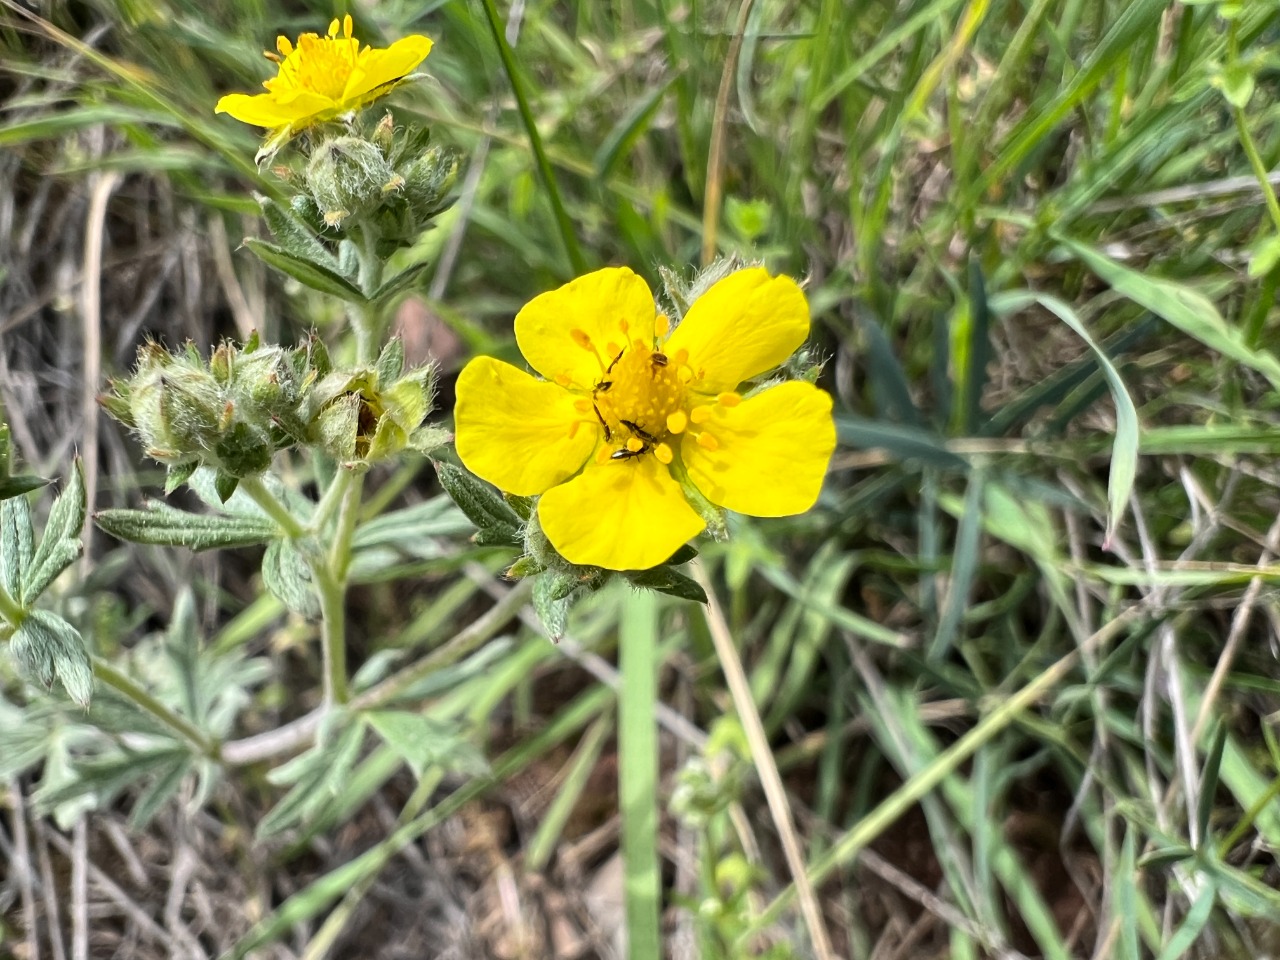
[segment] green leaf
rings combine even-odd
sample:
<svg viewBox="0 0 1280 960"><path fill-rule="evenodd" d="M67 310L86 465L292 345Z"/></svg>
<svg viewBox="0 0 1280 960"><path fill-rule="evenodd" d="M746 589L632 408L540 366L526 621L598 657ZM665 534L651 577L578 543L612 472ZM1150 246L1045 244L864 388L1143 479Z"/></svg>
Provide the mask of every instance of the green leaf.
<svg viewBox="0 0 1280 960"><path fill-rule="evenodd" d="M417 281L426 273L427 262L409 267L383 283L370 297L371 302L381 303L412 288Z"/></svg>
<svg viewBox="0 0 1280 960"><path fill-rule="evenodd" d="M420 779L430 766L443 765L453 772L481 775L487 771L487 766L478 752L463 736L456 725L442 722L421 713L397 710L393 711L375 711L365 714L366 719L388 746L392 748Z"/></svg>
<svg viewBox="0 0 1280 960"><path fill-rule="evenodd" d="M22 594L22 585L32 561L34 537L29 503L23 496L0 501L0 583L8 594L16 600Z"/></svg>
<svg viewBox="0 0 1280 960"><path fill-rule="evenodd" d="M1248 276L1253 279L1257 279L1270 273L1280 260L1280 234L1272 234L1263 236L1254 246L1248 266Z"/></svg>
<svg viewBox="0 0 1280 960"><path fill-rule="evenodd" d="M1229 326L1212 302L1198 291L1174 281L1145 275L1122 265L1085 245L1058 235L1057 240L1081 260L1096 274L1118 292L1161 317L1184 333L1223 355L1263 374L1275 389L1280 389L1280 361L1270 352L1255 349L1249 345L1242 331Z"/></svg>
<svg viewBox="0 0 1280 960"><path fill-rule="evenodd" d="M93 682L92 667L79 632L67 621L47 610L33 610L19 625L12 638L12 650L21 665L47 687L51 686L55 676L61 681L69 696L82 707L88 707L91 698Z"/></svg>
<svg viewBox="0 0 1280 960"><path fill-rule="evenodd" d="M313 581L311 568L294 543L286 539L278 539L269 544L263 558L261 571L264 585L291 610L302 616L314 619L320 616L320 605Z"/></svg>
<svg viewBox="0 0 1280 960"><path fill-rule="evenodd" d="M31 605L56 577L81 554L82 546L80 538L84 523L86 510L86 500L81 462L77 459L74 463L69 484L56 499L51 509L39 546L23 579L22 598L25 605Z"/></svg>
<svg viewBox="0 0 1280 960"><path fill-rule="evenodd" d="M992 308L1002 313L1012 313L1034 302L1053 313L1083 339L1092 351L1107 380L1116 412L1116 429L1113 444L1108 486L1108 517L1105 538L1109 543L1125 510L1134 486L1138 464L1140 427L1136 407L1118 371L1103 348L1094 339L1070 305L1047 294L1020 291L1007 293L992 299Z"/></svg>
<svg viewBox="0 0 1280 960"><path fill-rule="evenodd" d="M1209 839L1209 824L1219 783L1220 773L1227 735L1226 725L1218 722L1202 774L1196 815L1199 831L1200 843L1211 845Z"/></svg>
<svg viewBox="0 0 1280 960"><path fill-rule="evenodd" d="M197 551L215 548L227 548L267 543L277 538L279 531L275 523L265 518L196 514L174 508L162 503L151 502L143 509L109 509L97 513L94 518L99 528L120 539L145 544L186 547Z"/></svg>
<svg viewBox="0 0 1280 960"><path fill-rule="evenodd" d="M48 484L48 480L32 475L19 475L15 476L0 477L0 501L21 496Z"/></svg>
<svg viewBox="0 0 1280 960"><path fill-rule="evenodd" d="M1238 61L1223 67L1209 78L1211 85L1220 90L1229 104L1236 109L1243 110L1251 99L1255 89L1256 83L1252 64Z"/></svg>
<svg viewBox="0 0 1280 960"><path fill-rule="evenodd" d="M1204 884L1180 925L1164 946L1159 955L1157 960L1179 960L1187 955L1211 916L1217 897L1217 883L1211 879Z"/></svg>
<svg viewBox="0 0 1280 960"><path fill-rule="evenodd" d="M491 487L462 468L439 460L434 464L443 488L467 517L485 534L488 543L505 542L515 544L519 542L521 524L519 518L501 496Z"/></svg>
<svg viewBox="0 0 1280 960"><path fill-rule="evenodd" d="M368 302L357 287L334 270L320 264L303 259L274 244L256 238L245 238L244 245L266 263L310 288L354 304L362 305Z"/></svg>
<svg viewBox="0 0 1280 960"><path fill-rule="evenodd" d="M649 570L625 574L628 581L637 587L655 590L682 599L705 604L708 599L702 587L686 575L663 565Z"/></svg>
<svg viewBox="0 0 1280 960"><path fill-rule="evenodd" d="M271 199L264 196L257 196L262 213L273 236L285 252L297 259L332 272L338 273L338 262L331 252L322 244L311 230L291 212Z"/></svg>

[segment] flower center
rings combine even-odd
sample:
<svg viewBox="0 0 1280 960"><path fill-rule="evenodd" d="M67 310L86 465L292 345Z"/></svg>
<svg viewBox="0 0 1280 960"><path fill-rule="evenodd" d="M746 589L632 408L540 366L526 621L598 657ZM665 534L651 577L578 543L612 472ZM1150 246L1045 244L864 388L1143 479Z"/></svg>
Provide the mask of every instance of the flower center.
<svg viewBox="0 0 1280 960"><path fill-rule="evenodd" d="M299 36L296 50L284 36L278 39L278 49L283 56L277 77L264 83L267 89L278 94L309 92L321 95L335 101L341 100L359 57L359 41L351 37L351 17L346 17L344 23L343 37L338 37L338 21L332 21L326 38L310 32Z"/></svg>

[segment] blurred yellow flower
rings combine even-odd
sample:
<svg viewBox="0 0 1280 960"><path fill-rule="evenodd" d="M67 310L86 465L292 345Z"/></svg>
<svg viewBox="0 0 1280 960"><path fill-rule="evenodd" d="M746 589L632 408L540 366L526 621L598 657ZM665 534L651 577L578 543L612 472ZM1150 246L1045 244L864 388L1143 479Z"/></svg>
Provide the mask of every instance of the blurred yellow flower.
<svg viewBox="0 0 1280 960"><path fill-rule="evenodd" d="M757 267L741 270L721 279L691 305L683 321L672 331L645 281L627 268L606 268L532 299L515 318L516 341L527 362L544 380L490 357L475 358L461 371L456 390L456 448L464 464L475 474L514 495L541 495L537 511L544 532L560 554L571 562L619 570L644 570L661 563L706 526L685 495L682 478L714 504L745 514L768 517L802 514L815 503L836 441L829 394L804 381L782 381L746 398L735 392L741 383L780 365L803 343L811 327L807 302L795 281Z"/></svg>
<svg viewBox="0 0 1280 960"><path fill-rule="evenodd" d="M237 120L273 130L268 142L278 145L303 129L360 108L387 93L426 58L432 47L432 40L420 35L407 36L385 49L362 48L352 34L352 17L343 18L339 37L339 20L333 19L324 38L310 32L299 36L296 48L284 35L277 38L278 55L269 52L265 55L278 64L278 76L264 82L267 94L230 94L220 99L214 112L229 114Z"/></svg>

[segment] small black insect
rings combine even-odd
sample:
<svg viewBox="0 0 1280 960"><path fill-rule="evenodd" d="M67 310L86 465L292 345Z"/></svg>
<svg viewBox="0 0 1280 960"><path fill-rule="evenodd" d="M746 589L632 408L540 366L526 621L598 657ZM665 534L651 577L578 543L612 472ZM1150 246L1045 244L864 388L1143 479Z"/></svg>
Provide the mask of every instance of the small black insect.
<svg viewBox="0 0 1280 960"><path fill-rule="evenodd" d="M619 421L630 430L633 435L648 444L657 442L657 438L647 432L634 422L626 420Z"/></svg>
<svg viewBox="0 0 1280 960"><path fill-rule="evenodd" d="M625 460L641 456L650 449L647 443L638 450L631 450L624 447L612 453L611 460Z"/></svg>
<svg viewBox="0 0 1280 960"><path fill-rule="evenodd" d="M654 367L666 367L668 363L668 358L664 353L658 352L654 352L649 360Z"/></svg>
<svg viewBox="0 0 1280 960"><path fill-rule="evenodd" d="M610 374L625 352L625 346L614 358L606 369L606 375Z"/></svg>
<svg viewBox="0 0 1280 960"><path fill-rule="evenodd" d="M606 442L610 442L612 435L611 430L597 405L593 403L593 410L603 429Z"/></svg>

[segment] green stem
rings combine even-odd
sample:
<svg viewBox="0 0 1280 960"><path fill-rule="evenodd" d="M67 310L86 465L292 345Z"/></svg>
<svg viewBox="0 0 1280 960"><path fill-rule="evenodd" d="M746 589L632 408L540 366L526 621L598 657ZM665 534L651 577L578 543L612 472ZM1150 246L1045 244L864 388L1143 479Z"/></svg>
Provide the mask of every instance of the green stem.
<svg viewBox="0 0 1280 960"><path fill-rule="evenodd" d="M346 588L345 580L336 579L327 564L317 562L313 571L321 606L322 626L322 647L324 682L324 702L329 706L345 703L348 697L346 662L345 598Z"/></svg>
<svg viewBox="0 0 1280 960"><path fill-rule="evenodd" d="M576 275L587 272L587 263L578 244L571 221L564 206L559 190L519 76L513 52L507 41L493 0L483 0L483 5L493 38L509 80L530 144L538 170L551 202L560 235Z"/></svg>
<svg viewBox="0 0 1280 960"><path fill-rule="evenodd" d="M288 509L262 482L259 475L241 478L240 487L268 516L278 524L289 538L297 539L306 535L306 530L302 524Z"/></svg>
<svg viewBox="0 0 1280 960"><path fill-rule="evenodd" d="M661 880L657 849L657 786L659 770L655 707L657 697L658 645L657 599L650 591L641 591L627 598L619 639L621 676L619 695L619 796L622 819L622 850L624 866L627 927L630 946L629 956L635 960L661 960L660 916Z"/></svg>
<svg viewBox="0 0 1280 960"><path fill-rule="evenodd" d="M18 627L26 617L27 612L8 592L4 587L0 584L0 616L14 627Z"/></svg>
<svg viewBox="0 0 1280 960"><path fill-rule="evenodd" d="M94 658L93 669L95 677L128 699L141 709L162 722L201 754L213 759L218 759L218 746L192 723L162 703L129 677L104 660Z"/></svg>
<svg viewBox="0 0 1280 960"><path fill-rule="evenodd" d="M345 587L346 577L351 559L351 543L361 510L364 475L353 473L340 502L329 562L330 568L337 580Z"/></svg>
<svg viewBox="0 0 1280 960"><path fill-rule="evenodd" d="M1270 181L1268 173L1254 140L1248 129L1243 109L1233 106L1233 114L1242 146L1263 192L1266 204L1276 228L1280 232L1280 203Z"/></svg>

